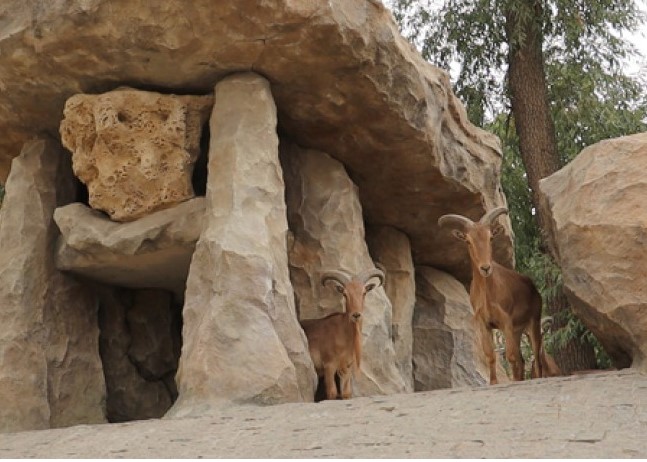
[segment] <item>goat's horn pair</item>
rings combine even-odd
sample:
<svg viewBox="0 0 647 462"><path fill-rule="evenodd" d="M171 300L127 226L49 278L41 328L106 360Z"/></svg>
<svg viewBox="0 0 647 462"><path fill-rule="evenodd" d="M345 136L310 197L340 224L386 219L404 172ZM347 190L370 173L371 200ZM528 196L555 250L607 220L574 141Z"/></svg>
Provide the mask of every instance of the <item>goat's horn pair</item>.
<svg viewBox="0 0 647 462"><path fill-rule="evenodd" d="M440 217L437 224L441 227L450 226L457 227L462 229L466 229L473 226L474 222L470 219L461 215L453 214L448 214Z"/></svg>
<svg viewBox="0 0 647 462"><path fill-rule="evenodd" d="M344 286L351 280L350 276L344 272L337 270L331 270L326 272L321 275L321 284L325 286L327 282L331 280L335 281Z"/></svg>
<svg viewBox="0 0 647 462"><path fill-rule="evenodd" d="M498 207L488 212L480 219L480 223L483 224L491 225L501 214L505 214L509 212L508 211L506 207Z"/></svg>
<svg viewBox="0 0 647 462"><path fill-rule="evenodd" d="M380 285L384 284L385 277L385 273L381 269L375 268L366 271L360 274L357 278L365 285L371 278L375 277L379 279Z"/></svg>

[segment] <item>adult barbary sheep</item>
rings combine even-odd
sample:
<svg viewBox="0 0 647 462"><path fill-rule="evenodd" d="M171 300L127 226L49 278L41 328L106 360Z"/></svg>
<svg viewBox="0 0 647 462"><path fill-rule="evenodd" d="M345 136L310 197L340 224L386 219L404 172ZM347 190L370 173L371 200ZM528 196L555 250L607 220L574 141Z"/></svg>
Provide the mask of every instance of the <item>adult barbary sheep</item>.
<svg viewBox="0 0 647 462"><path fill-rule="evenodd" d="M350 275L342 271L328 271L321 275L321 282L323 286L330 282L344 296L346 308L344 313L334 313L322 319L303 320L301 324L308 339L309 351L318 376L324 378L327 399L336 399L339 395L335 378L335 374L339 374L341 389L341 399L349 399L352 395L351 377L360 368L362 348L362 315L364 308L364 299L366 294L373 289L384 283L384 274L382 270L376 268L364 272L358 275ZM379 280L379 284L370 281L375 278Z"/></svg>
<svg viewBox="0 0 647 462"><path fill-rule="evenodd" d="M501 329L505 337L506 357L510 364L514 380L524 380L524 365L520 350L521 335L526 332L529 336L534 358L540 358L540 361L533 361L532 377L543 377L548 375L548 356L545 352L542 344L541 325L542 300L540 295L530 278L505 267L492 260L492 239L503 231L503 226L494 222L500 215L508 212L505 207L498 207L485 214L477 223L466 217L452 214L441 216L438 222L440 227L451 226L453 235L467 244L472 267L472 280L470 288L470 299L474 312L474 317L478 335L489 366L490 374L490 384L498 383L496 375L496 360L492 336L492 328ZM555 375L555 371L551 371L551 375Z"/></svg>

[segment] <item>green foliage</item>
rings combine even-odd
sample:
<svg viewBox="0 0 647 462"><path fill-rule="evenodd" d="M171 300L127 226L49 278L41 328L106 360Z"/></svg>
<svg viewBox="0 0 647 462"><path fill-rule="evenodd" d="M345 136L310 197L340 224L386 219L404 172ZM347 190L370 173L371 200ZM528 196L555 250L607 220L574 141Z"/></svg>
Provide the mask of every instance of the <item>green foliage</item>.
<svg viewBox="0 0 647 462"><path fill-rule="evenodd" d="M515 239L515 252L518 270L530 276L540 290L546 306L562 288L561 271L541 249L541 237L536 222L525 170L520 155L506 84L507 56L510 49L525 39L524 30L506 30L506 12L514 11L518 23L520 18L538 17L543 31L545 67L550 102L561 163L565 164L571 160L585 147L598 141L647 130L647 80L641 76L628 76L623 73L623 66L628 59L638 57L637 51L622 38L622 32L635 30L643 20L634 0L603 0L592 2L577 0L549 0L542 2L531 0L450 0L432 2L428 0L391 0L391 5L404 33L418 46L426 59L441 67L452 70L455 82L455 91L465 104L471 121L497 134L503 143L502 185L507 197ZM587 338L593 341L600 367L608 367L610 360L598 342L576 317L569 311L565 326L547 339L547 349L557 348L574 338ZM540 6L540 14L531 9Z"/></svg>

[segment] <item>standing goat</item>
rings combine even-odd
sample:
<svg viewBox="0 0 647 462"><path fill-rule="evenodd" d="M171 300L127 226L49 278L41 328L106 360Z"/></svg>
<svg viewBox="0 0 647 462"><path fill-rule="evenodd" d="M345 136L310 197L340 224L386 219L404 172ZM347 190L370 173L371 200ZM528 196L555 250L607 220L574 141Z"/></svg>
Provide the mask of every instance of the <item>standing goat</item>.
<svg viewBox="0 0 647 462"><path fill-rule="evenodd" d="M303 320L301 324L308 339L309 351L318 376L324 378L327 399L335 399L339 396L334 374L339 374L342 399L349 399L352 395L351 377L360 367L362 348L362 317L365 295L373 289L384 283L384 273L377 268L363 272L359 275L353 276L341 271L328 271L321 275L321 283L324 287L329 281L333 284L337 291L345 297L346 310L342 313L334 313L322 319ZM379 279L379 284L370 281L375 278Z"/></svg>
<svg viewBox="0 0 647 462"><path fill-rule="evenodd" d="M489 366L490 374L490 384L498 383L496 375L496 362L491 329L500 329L504 332L506 347L506 357L512 369L513 380L523 380L524 364L520 349L521 336L525 331L529 336L534 357L542 359L533 361L532 377L543 377L547 375L545 370L548 360L542 346L541 323L542 300L540 295L530 278L507 268L492 260L492 239L503 231L503 226L495 222L500 215L508 212L505 207L498 207L485 214L477 223L462 215L444 215L438 220L439 227L450 226L455 237L467 243L472 269L472 280L470 288L470 299L474 312L474 317L479 338Z"/></svg>

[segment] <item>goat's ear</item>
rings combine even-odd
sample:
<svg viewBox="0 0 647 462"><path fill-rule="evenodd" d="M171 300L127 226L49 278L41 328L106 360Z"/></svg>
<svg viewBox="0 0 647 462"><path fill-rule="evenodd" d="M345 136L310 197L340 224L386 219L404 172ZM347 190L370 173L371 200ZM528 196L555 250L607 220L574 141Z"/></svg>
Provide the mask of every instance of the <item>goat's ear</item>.
<svg viewBox="0 0 647 462"><path fill-rule="evenodd" d="M465 241L467 240L465 233L457 229L453 229L452 232L453 236L460 240Z"/></svg>
<svg viewBox="0 0 647 462"><path fill-rule="evenodd" d="M495 224L492 228L491 235L492 238L496 237L498 235L503 233L504 229L503 225L499 224Z"/></svg>

